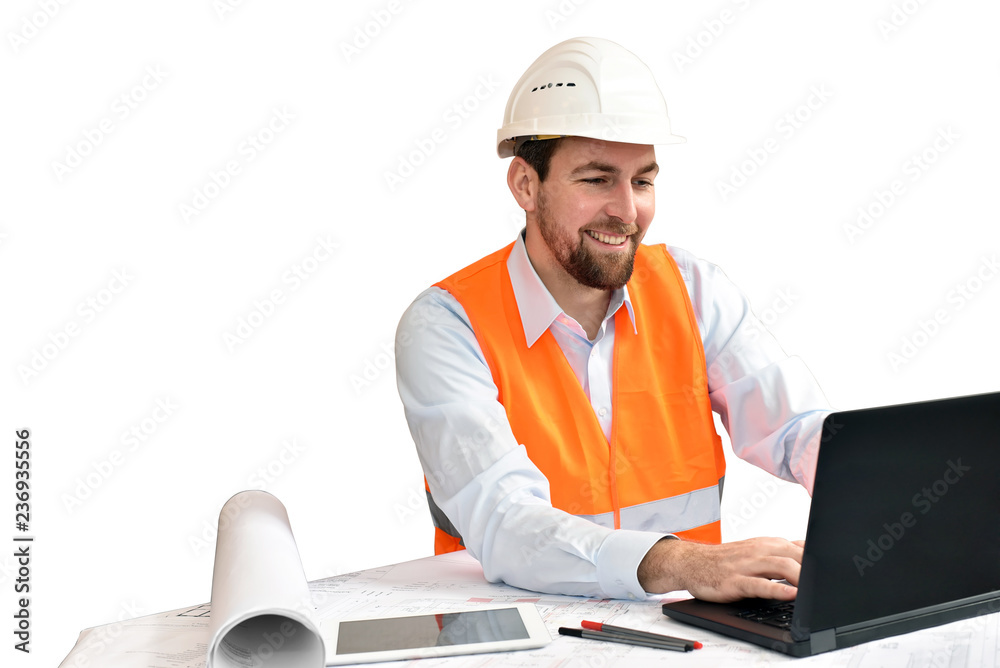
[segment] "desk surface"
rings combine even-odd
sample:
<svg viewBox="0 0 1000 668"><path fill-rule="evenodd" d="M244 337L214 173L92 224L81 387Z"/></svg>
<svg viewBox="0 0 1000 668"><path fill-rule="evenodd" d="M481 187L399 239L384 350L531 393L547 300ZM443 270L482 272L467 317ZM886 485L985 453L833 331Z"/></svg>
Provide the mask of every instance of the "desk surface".
<svg viewBox="0 0 1000 668"><path fill-rule="evenodd" d="M1000 613L972 619L804 659L792 659L758 647L674 622L661 615L658 600L644 601L602 600L535 593L485 581L479 564L463 552L352 573L309 583L320 619L434 612L445 606L450 608L519 601L535 602L553 637L553 642L541 649L498 654L472 655L419 661L420 668L481 666L626 668L675 662L690 666L768 665L791 662L798 666L849 666L856 668L883 666L907 666L1000 668ZM209 605L195 606L83 631L75 648L59 666L99 665L103 668L203 668L207 641ZM578 626L583 618L700 640L705 648L681 655L652 649L561 637L555 631L560 626ZM402 666L410 663L396 662L370 666Z"/></svg>

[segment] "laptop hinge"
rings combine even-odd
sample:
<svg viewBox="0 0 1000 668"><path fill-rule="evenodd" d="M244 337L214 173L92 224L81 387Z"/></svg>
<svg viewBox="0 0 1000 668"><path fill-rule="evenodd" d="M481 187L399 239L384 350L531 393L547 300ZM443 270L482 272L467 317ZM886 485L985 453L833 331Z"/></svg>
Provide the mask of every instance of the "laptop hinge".
<svg viewBox="0 0 1000 668"><path fill-rule="evenodd" d="M836 649L836 630L832 628L812 633L810 638L811 646L811 653L816 654Z"/></svg>

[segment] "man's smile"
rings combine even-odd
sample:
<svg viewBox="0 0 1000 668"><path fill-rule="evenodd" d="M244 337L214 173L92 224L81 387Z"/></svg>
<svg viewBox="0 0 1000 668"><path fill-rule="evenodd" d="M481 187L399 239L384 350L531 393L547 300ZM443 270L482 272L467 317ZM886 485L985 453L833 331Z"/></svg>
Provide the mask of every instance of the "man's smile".
<svg viewBox="0 0 1000 668"><path fill-rule="evenodd" d="M617 246L622 246L627 241L628 237L623 235L614 235L592 230L585 230L586 234L592 238L606 245Z"/></svg>

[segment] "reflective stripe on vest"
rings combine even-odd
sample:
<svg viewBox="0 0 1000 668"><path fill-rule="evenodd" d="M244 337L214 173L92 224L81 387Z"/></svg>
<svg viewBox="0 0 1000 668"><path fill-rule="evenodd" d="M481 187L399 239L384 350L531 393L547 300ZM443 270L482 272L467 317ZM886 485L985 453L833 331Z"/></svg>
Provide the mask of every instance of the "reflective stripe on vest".
<svg viewBox="0 0 1000 668"><path fill-rule="evenodd" d="M464 543L456 528L434 501L425 481L425 493L435 529L435 554L448 553L465 549Z"/></svg>
<svg viewBox="0 0 1000 668"><path fill-rule="evenodd" d="M437 284L452 294L464 308L488 364L515 437L549 481L552 506L610 527L656 531L708 542L720 542L720 494L725 462L708 399L706 368L700 334L687 291L677 267L664 246L640 246L628 287L636 321L636 335L625 306L615 313L614 358L612 372L612 432L607 440L589 401L550 330L528 348L506 264L513 243ZM457 543L462 539L449 523L435 521L438 530ZM436 552L446 541L436 539Z"/></svg>
<svg viewBox="0 0 1000 668"><path fill-rule="evenodd" d="M673 533L688 531L720 520L719 511L721 496L721 480L719 485L698 490L685 494L620 509L621 528L645 531L657 531L660 527L672 522L678 527ZM614 513L606 513L598 515L579 515L579 517L608 528L614 528ZM682 517L688 522L684 525L679 525L676 520Z"/></svg>

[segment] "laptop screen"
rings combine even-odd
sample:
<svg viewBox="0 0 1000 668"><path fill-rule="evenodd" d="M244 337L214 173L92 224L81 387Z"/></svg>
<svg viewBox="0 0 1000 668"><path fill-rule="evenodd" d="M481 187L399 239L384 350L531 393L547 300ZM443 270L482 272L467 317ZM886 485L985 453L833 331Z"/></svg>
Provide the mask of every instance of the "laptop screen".
<svg viewBox="0 0 1000 668"><path fill-rule="evenodd" d="M826 420L808 526L797 610L798 623L813 632L888 616L1000 590L1000 393L939 401L836 413Z"/></svg>

